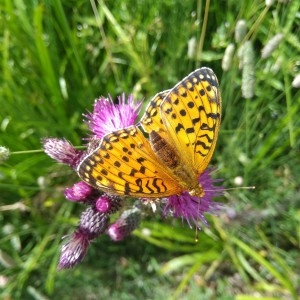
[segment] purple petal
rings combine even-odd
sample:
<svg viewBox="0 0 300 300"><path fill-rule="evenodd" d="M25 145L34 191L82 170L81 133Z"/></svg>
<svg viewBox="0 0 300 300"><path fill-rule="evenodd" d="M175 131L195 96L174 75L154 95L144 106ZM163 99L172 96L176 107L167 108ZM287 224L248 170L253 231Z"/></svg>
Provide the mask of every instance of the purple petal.
<svg viewBox="0 0 300 300"><path fill-rule="evenodd" d="M199 176L199 182L203 189L204 193L203 197L193 196L187 191L182 192L180 195L173 195L167 198L167 202L164 211L164 215L170 214L176 218L182 217L181 218L186 220L191 228L193 222L196 227L199 227L199 222L203 223L205 226L209 226L204 214L207 213L215 214L223 204L213 201L213 197L219 196L223 194L223 187L213 185L214 182L218 182L221 180L213 180L210 174L211 170L207 170Z"/></svg>
<svg viewBox="0 0 300 300"><path fill-rule="evenodd" d="M71 201L84 201L89 196L93 193L93 188L84 182L83 181L79 181L81 182L76 183L70 188L66 188L64 194L67 199Z"/></svg>
<svg viewBox="0 0 300 300"><path fill-rule="evenodd" d="M109 197L105 195L101 195L96 201L96 203L95 205L98 212L107 213L110 211L111 207L111 203Z"/></svg>
<svg viewBox="0 0 300 300"><path fill-rule="evenodd" d="M86 121L90 129L97 138L100 139L107 134L114 131L130 126L134 124L138 116L141 106L141 102L135 102L132 95L129 95L127 99L124 93L118 97L119 104L114 104L111 97L107 98L101 97L95 101L93 113L86 115L87 121Z"/></svg>
<svg viewBox="0 0 300 300"><path fill-rule="evenodd" d="M120 208L122 204L122 200L120 197L107 194L103 194L96 200L95 205L96 208L98 212L104 212L102 213L112 214L118 211Z"/></svg>

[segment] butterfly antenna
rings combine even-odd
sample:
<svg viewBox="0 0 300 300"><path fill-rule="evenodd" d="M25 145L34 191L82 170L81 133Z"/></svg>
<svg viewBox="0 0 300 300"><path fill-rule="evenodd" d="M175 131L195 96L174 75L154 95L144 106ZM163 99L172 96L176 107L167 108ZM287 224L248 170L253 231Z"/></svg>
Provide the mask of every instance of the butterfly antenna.
<svg viewBox="0 0 300 300"><path fill-rule="evenodd" d="M210 190L211 189L205 189L204 192L209 192L224 191L237 190L241 189L248 190L253 190L257 188L254 186L249 186L247 187L238 187L226 188L222 188L218 189L218 188Z"/></svg>

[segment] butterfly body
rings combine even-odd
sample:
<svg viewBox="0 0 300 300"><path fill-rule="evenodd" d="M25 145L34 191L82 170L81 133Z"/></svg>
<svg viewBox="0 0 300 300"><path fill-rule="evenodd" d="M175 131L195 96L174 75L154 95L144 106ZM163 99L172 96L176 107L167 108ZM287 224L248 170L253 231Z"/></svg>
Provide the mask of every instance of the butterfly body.
<svg viewBox="0 0 300 300"><path fill-rule="evenodd" d="M154 131L150 132L149 137L150 144L152 148L156 154L162 161L167 167L173 170L174 169L178 166L180 162L179 157L166 140L159 135L159 133L158 133Z"/></svg>
<svg viewBox="0 0 300 300"><path fill-rule="evenodd" d="M173 148L169 145L167 141L154 131L152 131L149 136L150 138L150 144L155 153L165 166L171 170L173 174L177 179L177 182L181 185L182 191L186 190L191 191L195 191L200 192L199 196L202 195L202 191L197 180L194 179L198 177L196 177L192 168L182 164L180 157Z"/></svg>
<svg viewBox="0 0 300 300"><path fill-rule="evenodd" d="M216 144L221 116L221 98L217 78L210 68L202 68L196 70L182 80L172 89L158 93L150 102L140 122L143 129L150 136L148 141L138 126L131 126L108 134L102 138L97 146L93 148L81 162L78 167L77 171L82 180L95 187L111 194L153 198L166 197L188 191L190 195L203 196L205 192L199 182L199 177L207 167L211 159Z"/></svg>

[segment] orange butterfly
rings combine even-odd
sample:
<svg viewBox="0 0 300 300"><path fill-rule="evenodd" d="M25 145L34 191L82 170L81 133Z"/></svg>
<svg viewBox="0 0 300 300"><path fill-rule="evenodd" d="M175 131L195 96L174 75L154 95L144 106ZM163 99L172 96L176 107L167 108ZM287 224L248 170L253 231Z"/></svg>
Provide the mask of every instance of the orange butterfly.
<svg viewBox="0 0 300 300"><path fill-rule="evenodd" d="M105 135L101 140L94 142L86 157L84 157L77 167L77 171L82 180L95 188L114 195L129 195L135 197L155 198L172 196L187 191L190 195L203 197L204 191L198 179L208 166L215 148L221 119L221 97L217 77L211 69L203 67L194 71L177 84L171 89L158 93L150 102L139 124L149 136L148 140L138 126L131 126Z"/></svg>

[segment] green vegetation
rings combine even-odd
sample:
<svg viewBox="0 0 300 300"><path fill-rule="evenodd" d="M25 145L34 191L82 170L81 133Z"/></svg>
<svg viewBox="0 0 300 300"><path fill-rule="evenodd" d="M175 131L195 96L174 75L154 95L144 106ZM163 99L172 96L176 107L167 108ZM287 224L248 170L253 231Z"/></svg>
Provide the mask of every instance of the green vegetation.
<svg viewBox="0 0 300 300"><path fill-rule="evenodd" d="M268 7L262 0L244 1L149 1L61 1L5 0L0 3L1 21L0 146L8 147L13 154L0 165L0 299L164 299L168 298L189 299L254 299L296 299L300 291L299 245L300 235L300 120L300 89L292 86L293 79L300 71L300 1L276 1ZM219 78L223 100L223 117L219 139L212 163L219 168L217 177L224 178L224 187L234 187L239 175L243 180L242 186L256 186L255 190L240 189L229 191L219 200L225 203L227 209L218 216L208 217L211 226L199 232L199 242L195 244L195 231L179 220L164 219L150 214L133 236L121 243L113 243L105 236L93 243L84 262L72 270L57 272L56 268L62 236L74 231L83 206L64 200L63 189L78 180L76 174L65 166L57 164L42 152L29 152L41 148L40 140L44 137L64 137L76 145L81 145L88 132L81 115L91 109L95 98L109 94L114 98L123 92L148 101L155 93L171 87L186 75L200 66L207 66L213 69ZM261 51L270 39L281 32L284 36L272 53L261 58ZM225 50L231 42L235 47L230 65L225 72L221 67ZM238 20L246 20L246 31L237 42L234 35Z"/></svg>

